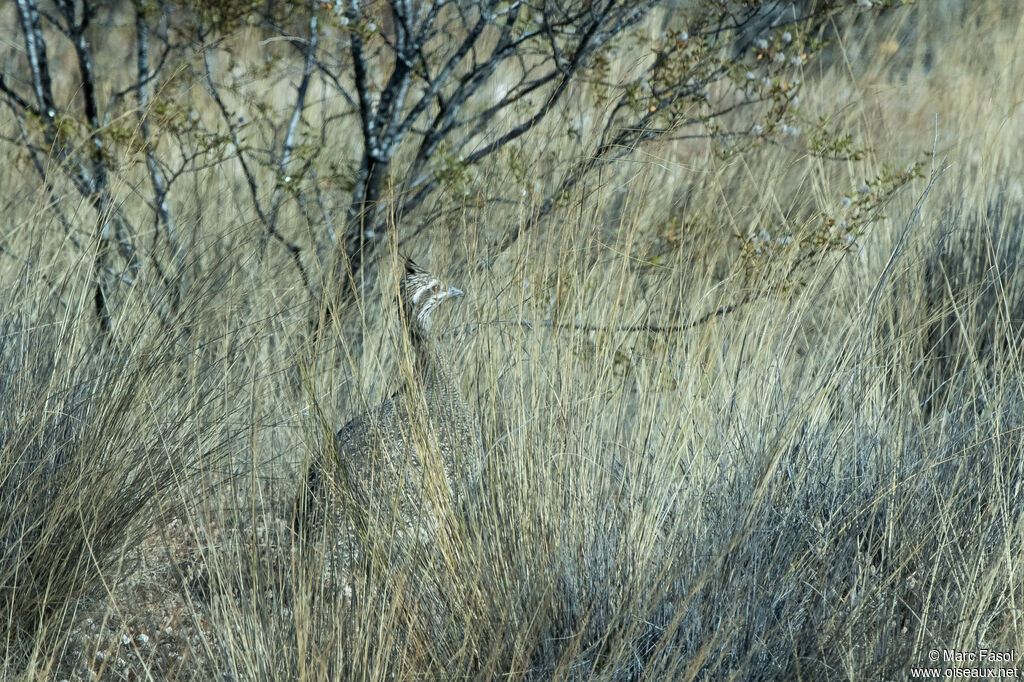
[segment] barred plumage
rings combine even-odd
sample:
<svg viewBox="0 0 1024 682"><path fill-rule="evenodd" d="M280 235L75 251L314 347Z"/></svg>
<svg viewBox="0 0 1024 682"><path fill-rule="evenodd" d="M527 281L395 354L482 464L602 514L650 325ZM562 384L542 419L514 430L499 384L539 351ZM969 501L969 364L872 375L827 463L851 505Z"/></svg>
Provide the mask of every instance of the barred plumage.
<svg viewBox="0 0 1024 682"><path fill-rule="evenodd" d="M400 315L413 351L412 375L386 400L377 407L348 421L335 435L336 467L328 461L312 462L307 480L305 505L308 514L296 516L297 522L310 523L308 512L325 505L347 504L348 521L357 525L356 531L362 531L367 523L381 524L392 520L422 527L432 525L428 502L458 493L474 475L479 453L479 437L444 353L436 346L432 331L432 314L443 302L463 296L463 292L446 284L407 259L399 297ZM394 518L392 506L397 498L399 519ZM340 500L331 490L344 492Z"/></svg>

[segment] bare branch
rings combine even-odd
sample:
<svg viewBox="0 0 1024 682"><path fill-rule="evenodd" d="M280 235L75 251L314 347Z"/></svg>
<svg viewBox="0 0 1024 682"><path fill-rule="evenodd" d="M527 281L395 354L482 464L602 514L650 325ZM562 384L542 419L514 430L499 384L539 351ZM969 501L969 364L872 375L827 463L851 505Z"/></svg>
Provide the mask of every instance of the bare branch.
<svg viewBox="0 0 1024 682"><path fill-rule="evenodd" d="M40 24L38 8L34 0L16 0L16 3L25 41L30 72L37 104L37 109L52 124L55 113L55 109L45 41L44 41Z"/></svg>
<svg viewBox="0 0 1024 682"><path fill-rule="evenodd" d="M137 82L135 87L139 102L139 128L145 150L146 163L149 173L154 196L156 226L158 234L161 226L174 260L176 273L180 276L184 269L185 254L178 241L176 228L168 202L168 185L156 160L156 146L152 139L148 116L151 104L149 92L149 84L156 74L149 72L149 30L142 3L137 0L135 6L136 18L137 66Z"/></svg>
<svg viewBox="0 0 1024 682"><path fill-rule="evenodd" d="M283 195L283 189L286 182L288 168L295 147L295 132L305 109L307 92L311 77L318 43L317 14L311 11L309 25L310 37L306 44L306 52L301 79L296 91L296 97L283 145L278 165L276 186L270 213L270 223L276 226L278 213Z"/></svg>
<svg viewBox="0 0 1024 682"><path fill-rule="evenodd" d="M254 208L260 221L272 237L288 251L300 276L304 288L312 294L310 279L301 258L301 248L284 237L262 209L255 177L246 161L235 120L220 94L214 81L208 52L204 51L203 55L204 75L202 81L206 90L217 106L228 129L241 168L249 188Z"/></svg>

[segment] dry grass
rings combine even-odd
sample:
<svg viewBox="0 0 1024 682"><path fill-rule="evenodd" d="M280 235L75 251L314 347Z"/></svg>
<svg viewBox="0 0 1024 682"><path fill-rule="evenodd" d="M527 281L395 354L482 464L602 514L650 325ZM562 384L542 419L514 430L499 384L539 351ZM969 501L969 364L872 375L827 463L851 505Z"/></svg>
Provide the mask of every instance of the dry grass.
<svg viewBox="0 0 1024 682"><path fill-rule="evenodd" d="M864 42L851 39L801 97L809 115L829 115L876 151L859 163L811 159L782 144L724 161L693 145L652 149L567 204L558 217L528 233L489 269L475 260L527 207L453 211L402 247L470 293L449 323L464 386L487 444L484 479L446 518L429 543L411 543L379 528L354 552L329 531L298 545L288 527L301 467L341 422L387 392L398 348L389 309L394 283L329 323L330 334L309 335L310 308L284 253L256 262L252 216L217 209L245 205L236 178L218 168L177 211L190 230L191 284L178 330L162 330L157 315L164 293L143 274L120 305L116 349L96 347L88 264L41 204L6 205L0 341L0 677L7 679L853 679L903 679L935 649L1023 651L1021 543L1024 518L1024 372L1020 362L1024 319L1024 216L1022 15L997 2L985 2L960 17L952 4L926 3ZM886 161L917 159L934 146L937 179L915 214L926 180L908 187L852 249L806 268L800 290L784 289L775 277L794 256L781 244L752 271L739 266L736 234L802 235ZM750 291L769 293L731 313L679 333L616 331L617 326L649 323L685 325ZM33 180L5 166L0 180L11 196L27 196ZM498 163L482 171L478 182L509 182L510 173Z"/></svg>

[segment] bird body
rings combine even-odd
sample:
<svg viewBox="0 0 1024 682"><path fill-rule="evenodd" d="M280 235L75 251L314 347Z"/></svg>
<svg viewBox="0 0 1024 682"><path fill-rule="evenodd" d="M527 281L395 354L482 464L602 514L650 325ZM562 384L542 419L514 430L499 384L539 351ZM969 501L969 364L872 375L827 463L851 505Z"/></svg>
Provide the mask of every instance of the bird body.
<svg viewBox="0 0 1024 682"><path fill-rule="evenodd" d="M395 522L423 527L432 524L431 502L452 498L471 474L471 465L479 451L479 438L446 356L435 344L432 327L432 314L447 301L463 296L463 292L446 284L407 259L399 293L400 316L411 351L411 362L398 389L377 407L351 419L334 435L334 463L328 457L311 465L307 481L307 506L338 503L338 495L328 494L335 484L340 485L341 504L347 505L349 521L365 532L366 524Z"/></svg>

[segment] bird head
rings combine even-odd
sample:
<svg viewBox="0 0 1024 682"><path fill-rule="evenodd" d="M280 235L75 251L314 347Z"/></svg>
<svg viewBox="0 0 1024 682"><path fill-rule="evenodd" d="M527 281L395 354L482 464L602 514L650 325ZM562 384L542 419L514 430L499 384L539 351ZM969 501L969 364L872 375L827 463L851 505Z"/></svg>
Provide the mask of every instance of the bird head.
<svg viewBox="0 0 1024 682"><path fill-rule="evenodd" d="M438 278L420 267L410 259L405 260L405 270L400 287L400 309L414 338L425 339L430 338L432 325L432 314L437 307L446 301L463 296L464 292L443 282Z"/></svg>

